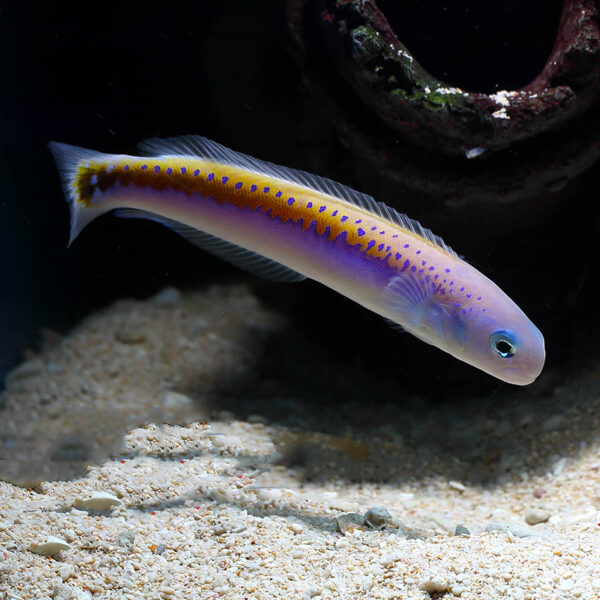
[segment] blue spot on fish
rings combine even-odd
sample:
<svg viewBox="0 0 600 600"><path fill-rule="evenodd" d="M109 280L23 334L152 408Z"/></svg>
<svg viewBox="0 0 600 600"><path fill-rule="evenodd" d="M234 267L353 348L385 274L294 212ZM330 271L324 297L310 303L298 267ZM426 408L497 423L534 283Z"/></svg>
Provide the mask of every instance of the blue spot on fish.
<svg viewBox="0 0 600 600"><path fill-rule="evenodd" d="M241 182L237 182L235 185L235 189L240 189L242 187L243 183Z"/></svg>
<svg viewBox="0 0 600 600"><path fill-rule="evenodd" d="M409 246L408 242L407 244L404 245L404 248L408 248Z"/></svg>
<svg viewBox="0 0 600 600"><path fill-rule="evenodd" d="M357 232L358 237L359 236L361 236L365 235L365 231L361 228L359 228Z"/></svg>
<svg viewBox="0 0 600 600"><path fill-rule="evenodd" d="M170 167L169 167L166 169L166 173L169 174L173 173L172 172L172 168Z"/></svg>
<svg viewBox="0 0 600 600"><path fill-rule="evenodd" d="M397 252L395 255L395 259L398 260L400 259L402 255L401 254Z"/></svg>
<svg viewBox="0 0 600 600"><path fill-rule="evenodd" d="M186 173L186 169L185 167L181 167L180 170L182 174L185 174Z"/></svg>
<svg viewBox="0 0 600 600"><path fill-rule="evenodd" d="M129 165L127 164L126 163L123 167L124 170L127 171L130 169Z"/></svg>
<svg viewBox="0 0 600 600"><path fill-rule="evenodd" d="M229 179L229 177L225 176L223 176L221 182L222 180L222 185L225 185Z"/></svg>
<svg viewBox="0 0 600 600"><path fill-rule="evenodd" d="M199 175L200 171L198 169L194 171L193 175L197 177Z"/></svg>
<svg viewBox="0 0 600 600"><path fill-rule="evenodd" d="M279 191L274 195L279 198L280 197L282 196L282 192L280 191Z"/></svg>
<svg viewBox="0 0 600 600"><path fill-rule="evenodd" d="M213 180L215 176L214 173L209 173L207 176L207 180L210 181L212 181Z"/></svg>
<svg viewBox="0 0 600 600"><path fill-rule="evenodd" d="M372 240L368 243L367 248L367 250L371 249L375 244L376 242L373 240Z"/></svg>
<svg viewBox="0 0 600 600"><path fill-rule="evenodd" d="M312 202L308 202L306 206L306 208L312 208L313 204Z"/></svg>
<svg viewBox="0 0 600 600"><path fill-rule="evenodd" d="M147 165L145 164L144 163L141 167L142 170L146 170L147 169Z"/></svg>
<svg viewBox="0 0 600 600"><path fill-rule="evenodd" d="M332 214L333 218L334 217L338 214L338 210L335 210Z"/></svg>
<svg viewBox="0 0 600 600"><path fill-rule="evenodd" d="M294 204L295 200L293 197L289 197L287 202L290 206Z"/></svg>
<svg viewBox="0 0 600 600"><path fill-rule="evenodd" d="M253 192L257 191L257 187L254 183L252 186L251 184L250 191Z"/></svg>
<svg viewBox="0 0 600 600"><path fill-rule="evenodd" d="M320 213L325 211L326 210L326 206L321 206L319 209L319 211Z"/></svg>
<svg viewBox="0 0 600 600"><path fill-rule="evenodd" d="M385 246L386 245L382 243L382 244L379 245L378 248L379 251L382 251Z"/></svg>
<svg viewBox="0 0 600 600"><path fill-rule="evenodd" d="M263 189L263 193L269 193L270 189L269 187L264 187Z"/></svg>
<svg viewBox="0 0 600 600"><path fill-rule="evenodd" d="M342 216L341 218L341 222L346 222L344 221L348 220L348 216Z"/></svg>

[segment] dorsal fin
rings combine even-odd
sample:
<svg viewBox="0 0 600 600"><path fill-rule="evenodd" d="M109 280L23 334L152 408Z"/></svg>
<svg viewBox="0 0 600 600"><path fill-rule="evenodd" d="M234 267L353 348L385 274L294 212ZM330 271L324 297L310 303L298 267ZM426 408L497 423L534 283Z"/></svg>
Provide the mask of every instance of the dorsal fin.
<svg viewBox="0 0 600 600"><path fill-rule="evenodd" d="M302 186L340 199L391 222L422 238L452 256L458 256L441 238L422 226L418 222L365 194L332 180L303 171L282 166L237 152L201 136L187 135L165 139L154 138L141 142L138 146L140 151L151 156L184 156L202 159L233 166Z"/></svg>

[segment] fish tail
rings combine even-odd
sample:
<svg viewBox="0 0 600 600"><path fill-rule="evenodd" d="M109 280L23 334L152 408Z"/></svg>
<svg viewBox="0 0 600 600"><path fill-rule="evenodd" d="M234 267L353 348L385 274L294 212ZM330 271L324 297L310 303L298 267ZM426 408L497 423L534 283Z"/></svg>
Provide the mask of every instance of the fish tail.
<svg viewBox="0 0 600 600"><path fill-rule="evenodd" d="M71 217L69 246L88 223L108 210L100 204L93 202L89 191L89 182L100 161L104 161L107 156L103 153L75 146L57 142L49 142L49 148L52 153L58 168L63 186L63 190L70 210Z"/></svg>

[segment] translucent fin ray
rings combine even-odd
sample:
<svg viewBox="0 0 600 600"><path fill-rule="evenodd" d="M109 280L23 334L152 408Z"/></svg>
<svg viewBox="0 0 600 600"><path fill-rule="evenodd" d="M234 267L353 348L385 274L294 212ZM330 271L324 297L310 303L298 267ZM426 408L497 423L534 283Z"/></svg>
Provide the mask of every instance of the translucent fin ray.
<svg viewBox="0 0 600 600"><path fill-rule="evenodd" d="M451 340L458 341L464 344L465 328L460 316L459 310L460 304L455 302L449 297L442 297L436 294L436 286L408 273L403 273L390 279L384 291L384 301L392 311L405 329L423 341L431 344L440 345L431 340L443 340L444 344Z"/></svg>
<svg viewBox="0 0 600 600"><path fill-rule="evenodd" d="M284 167L237 152L201 136L188 135L164 139L156 138L143 141L138 146L141 152L149 155L184 156L209 160L248 170L308 188L343 200L354 206L359 207L407 230L411 233L421 237L451 256L458 257L456 253L439 237L416 221L367 195L335 181L300 170Z"/></svg>
<svg viewBox="0 0 600 600"><path fill-rule="evenodd" d="M70 226L70 235L68 245L69 247L85 226L109 209L97 206L89 207L81 203L77 191L77 182L81 166L93 161L103 159L106 155L96 151L58 142L50 142L48 146L55 160L60 176L64 192L69 208L71 217Z"/></svg>
<svg viewBox="0 0 600 600"><path fill-rule="evenodd" d="M273 260L219 238L154 213L133 209L117 209L115 212L117 216L125 218L143 218L158 222L168 227L196 246L231 263L236 266L254 274L280 282L295 282L305 280L305 276Z"/></svg>

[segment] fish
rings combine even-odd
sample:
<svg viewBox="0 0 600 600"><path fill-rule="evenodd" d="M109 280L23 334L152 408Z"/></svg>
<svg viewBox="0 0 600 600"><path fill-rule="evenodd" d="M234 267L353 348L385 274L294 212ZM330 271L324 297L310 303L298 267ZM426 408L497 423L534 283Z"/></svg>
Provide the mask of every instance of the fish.
<svg viewBox="0 0 600 600"><path fill-rule="evenodd" d="M69 245L92 220L109 211L123 218L146 218L163 224L197 246L249 272L279 281L294 282L310 278L331 288L381 316L410 334L507 383L528 386L541 373L545 359L544 336L522 311L498 286L459 256L443 240L411 218L361 192L321 176L271 163L232 150L206 138L190 135L171 138L146 140L139 145L139 156L108 154L53 141L48 144L57 164L71 216Z"/></svg>

